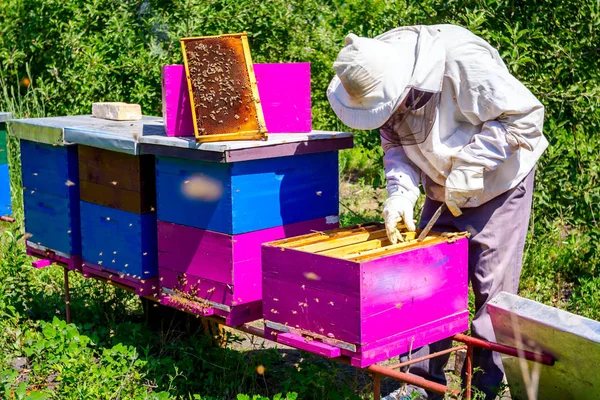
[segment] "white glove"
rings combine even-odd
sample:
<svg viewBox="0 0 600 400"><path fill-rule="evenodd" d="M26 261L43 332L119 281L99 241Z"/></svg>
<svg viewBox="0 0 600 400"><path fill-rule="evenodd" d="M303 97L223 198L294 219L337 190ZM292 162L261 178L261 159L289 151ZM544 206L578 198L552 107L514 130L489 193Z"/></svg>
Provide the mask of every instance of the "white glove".
<svg viewBox="0 0 600 400"><path fill-rule="evenodd" d="M399 192L394 192L384 203L383 213L388 239L394 244L405 241L404 240L397 227L400 222L410 231L415 231L416 228L413 219L413 215L415 202L411 200Z"/></svg>
<svg viewBox="0 0 600 400"><path fill-rule="evenodd" d="M451 212L455 216L460 216L462 213L461 208L470 201L475 204L477 203L477 196L482 193L484 189L483 172L483 167L469 166L457 166L452 169L445 182L445 202Z"/></svg>

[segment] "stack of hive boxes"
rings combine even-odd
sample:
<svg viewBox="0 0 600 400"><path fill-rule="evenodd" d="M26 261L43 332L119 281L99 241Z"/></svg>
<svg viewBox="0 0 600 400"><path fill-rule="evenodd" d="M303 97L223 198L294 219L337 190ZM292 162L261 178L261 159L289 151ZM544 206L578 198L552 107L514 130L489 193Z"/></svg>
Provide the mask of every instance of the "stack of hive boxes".
<svg viewBox="0 0 600 400"><path fill-rule="evenodd" d="M77 145L65 145L63 138L64 119L40 118L38 119L26 119L11 122L11 132L20 139L25 223L25 229L28 237L27 244L27 253L58 262L72 269L81 268L81 253Z"/></svg>
<svg viewBox="0 0 600 400"><path fill-rule="evenodd" d="M81 215L83 270L84 274L109 279L135 289L139 295L151 295L157 291L156 218L154 159L152 155L137 156L88 146L79 145L79 176L81 191Z"/></svg>
<svg viewBox="0 0 600 400"><path fill-rule="evenodd" d="M257 149L239 161L212 162L182 157L156 156L159 268L161 287L174 290L161 298L162 303L206 315L215 314L227 317L227 325L235 325L261 318L262 291L260 246L263 242L338 226L338 149L288 156L276 156L286 146L282 145L266 147L267 151ZM186 300L195 300L194 305Z"/></svg>
<svg viewBox="0 0 600 400"><path fill-rule="evenodd" d="M11 215L12 211L11 200L10 184L8 160L7 149L7 142L6 121L11 118L11 113L0 112L0 215Z"/></svg>

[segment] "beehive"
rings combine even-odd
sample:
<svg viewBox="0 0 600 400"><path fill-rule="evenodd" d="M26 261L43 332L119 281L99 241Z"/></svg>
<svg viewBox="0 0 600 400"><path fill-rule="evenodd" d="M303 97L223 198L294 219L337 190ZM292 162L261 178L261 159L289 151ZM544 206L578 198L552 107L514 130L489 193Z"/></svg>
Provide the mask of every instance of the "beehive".
<svg viewBox="0 0 600 400"><path fill-rule="evenodd" d="M61 146L25 140L20 140L25 224L25 231L29 237L27 241L28 252L34 255L49 258L67 265L72 269L80 267L81 246L80 225L77 145Z"/></svg>
<svg viewBox="0 0 600 400"><path fill-rule="evenodd" d="M182 38L181 43L191 105L195 136L198 142L236 140L265 139L267 134L255 78L246 33L217 36Z"/></svg>
<svg viewBox="0 0 600 400"><path fill-rule="evenodd" d="M466 234L453 234L447 235L432 233L422 242L414 241L414 234L405 234L406 242L393 245L387 240L384 225L370 224L364 226L345 228L322 233L316 233L264 244L262 248L263 278L263 311L267 336L283 343L330 357L349 356L353 365L361 368L466 330L468 322L468 252Z"/></svg>
<svg viewBox="0 0 600 400"><path fill-rule="evenodd" d="M157 224L154 155L135 155L88 146L79 145L79 174L81 198L81 216L83 269L85 273L117 281L121 284L135 289L138 294L150 295L158 291L156 283L158 278L157 255ZM151 279L155 284L146 285ZM155 288L153 293L147 286Z"/></svg>
<svg viewBox="0 0 600 400"><path fill-rule="evenodd" d="M264 242L320 230L331 229L338 226L338 150L352 145L352 138L330 134L313 136L287 135L261 142L204 143L196 150L185 148L178 152L164 146L147 147L145 151L156 151L157 202L158 218L159 273L163 290L162 303L204 315L217 315L225 317L227 325L235 325L262 318L262 279L260 253L260 246ZM164 143L184 143L186 139L169 137ZM161 155L168 151L171 156Z"/></svg>

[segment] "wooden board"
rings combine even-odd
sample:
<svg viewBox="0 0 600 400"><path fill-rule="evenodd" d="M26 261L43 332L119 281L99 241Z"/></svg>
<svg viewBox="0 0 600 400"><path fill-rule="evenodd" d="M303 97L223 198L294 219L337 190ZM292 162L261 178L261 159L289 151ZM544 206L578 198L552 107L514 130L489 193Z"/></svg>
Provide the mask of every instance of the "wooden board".
<svg viewBox="0 0 600 400"><path fill-rule="evenodd" d="M338 169L337 152L308 154L294 157L284 157L227 164L211 163L157 156L157 207L159 220L229 234L239 234L338 214Z"/></svg>
<svg viewBox="0 0 600 400"><path fill-rule="evenodd" d="M134 277L150 278L157 275L157 222L155 213L139 215L82 201L81 206L82 255L83 260L110 270Z"/></svg>
<svg viewBox="0 0 600 400"><path fill-rule="evenodd" d="M266 128L257 88L246 33L204 37L181 38L181 43L193 117L195 137L198 142L212 141L265 139L266 135Z"/></svg>
<svg viewBox="0 0 600 400"><path fill-rule="evenodd" d="M9 168L8 164L0 164L0 215L12 215L11 189L11 184L10 179Z"/></svg>
<svg viewBox="0 0 600 400"><path fill-rule="evenodd" d="M6 125L4 122L0 122L0 165L3 164L8 164L7 144L7 136Z"/></svg>
<svg viewBox="0 0 600 400"><path fill-rule="evenodd" d="M24 200L25 232L32 236L28 239L36 244L71 255L81 255L79 198L67 198L53 195L38 191L30 191L24 190L23 196Z"/></svg>
<svg viewBox="0 0 600 400"><path fill-rule="evenodd" d="M140 214L155 212L156 200L154 156L149 155L135 156L87 146L79 146L79 176L81 188L80 192L81 200L124 211Z"/></svg>
<svg viewBox="0 0 600 400"><path fill-rule="evenodd" d="M262 279L261 244L268 241L309 232L313 230L323 230L338 226L336 222L330 222L326 217L307 221L236 235L229 235L176 224L158 221L158 259L159 267L184 274L188 277L195 277L233 286L234 301L239 304L260 300L262 296Z"/></svg>

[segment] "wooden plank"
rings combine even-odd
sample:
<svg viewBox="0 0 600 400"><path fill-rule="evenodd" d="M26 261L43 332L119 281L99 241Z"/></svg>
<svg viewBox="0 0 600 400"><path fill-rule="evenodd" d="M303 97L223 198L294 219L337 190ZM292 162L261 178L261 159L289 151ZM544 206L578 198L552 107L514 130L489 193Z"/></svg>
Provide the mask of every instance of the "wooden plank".
<svg viewBox="0 0 600 400"><path fill-rule="evenodd" d="M80 181L80 196L82 201L100 205L128 212L139 214L155 213L156 209L156 203L155 196L151 195L148 185L143 193L114 187L107 186L85 181Z"/></svg>
<svg viewBox="0 0 600 400"><path fill-rule="evenodd" d="M360 292L360 265L350 261L326 257L319 254L308 253L290 249L283 249L275 247L262 246L262 269L263 279L270 278L281 282L285 281L326 292L342 293L348 296L358 296ZM268 287L263 287L263 294L267 292Z"/></svg>
<svg viewBox="0 0 600 400"><path fill-rule="evenodd" d="M357 233L346 236L341 236L341 234L328 240L293 247L298 250L316 253L321 253L327 250L330 250L346 246L360 244L375 239L379 239L387 237L386 229L362 233Z"/></svg>
<svg viewBox="0 0 600 400"><path fill-rule="evenodd" d="M125 170L140 171L141 157L98 148L89 146L79 145L78 148L78 152L79 158L82 163L89 164L100 167L108 167L117 170Z"/></svg>
<svg viewBox="0 0 600 400"><path fill-rule="evenodd" d="M194 298L207 300L225 306L230 307L234 304L233 297L233 287L230 285L187 274L161 267L159 273L160 286L178 291L186 294Z"/></svg>
<svg viewBox="0 0 600 400"><path fill-rule="evenodd" d="M24 201L25 229L26 233L32 235L30 241L48 248L68 254L75 255L81 254L79 199L67 198L39 192L24 191L23 196Z"/></svg>
<svg viewBox="0 0 600 400"><path fill-rule="evenodd" d="M324 231L320 231L275 241L269 243L270 246L273 246L289 248L294 248L301 245L313 243L326 240L334 236L338 233L344 233L349 232L350 235L356 232L363 233L361 232L378 230L379 226L373 223L368 223L363 225L359 225L358 227L350 228L347 227Z"/></svg>
<svg viewBox="0 0 600 400"><path fill-rule="evenodd" d="M286 345L331 359L341 355L341 349L321 342L290 333L279 333L276 338L278 343Z"/></svg>
<svg viewBox="0 0 600 400"><path fill-rule="evenodd" d="M234 162L270 158L325 152L336 151L353 147L353 138L348 137L346 138L319 140L314 140L305 142L287 143L264 147L259 147L240 149L226 150L226 162Z"/></svg>
<svg viewBox="0 0 600 400"><path fill-rule="evenodd" d="M350 259L366 251L377 249L391 245L391 242L387 239L387 235L385 234L380 237L366 242L346 246L322 252L318 252L321 254L339 258ZM416 236L416 232L406 232L402 234L406 242L414 240Z"/></svg>
<svg viewBox="0 0 600 400"><path fill-rule="evenodd" d="M12 213L11 188L11 184L8 164L0 164L0 216L11 215Z"/></svg>
<svg viewBox="0 0 600 400"><path fill-rule="evenodd" d="M156 214L152 213L140 215L81 201L82 256L85 261L116 271L128 273L132 276L151 277L157 275L157 229Z"/></svg>
<svg viewBox="0 0 600 400"><path fill-rule="evenodd" d="M7 164L8 164L7 145L7 136L6 125L3 121L0 124L0 165Z"/></svg>
<svg viewBox="0 0 600 400"><path fill-rule="evenodd" d="M269 133L308 132L312 131L310 62L288 63L253 64L254 72L256 77L261 106L264 113L266 126Z"/></svg>
<svg viewBox="0 0 600 400"><path fill-rule="evenodd" d="M231 183L233 210L233 233L241 233L339 214L339 182L337 153L316 153L291 157L285 157L237 163L233 163Z"/></svg>
<svg viewBox="0 0 600 400"><path fill-rule="evenodd" d="M79 198L79 183L77 178L71 180L73 174L61 169L45 168L33 167L28 164L22 164L22 179L23 189L30 191L39 191L61 197L66 198ZM75 168L74 172L78 171Z"/></svg>
<svg viewBox="0 0 600 400"><path fill-rule="evenodd" d="M25 140L20 140L23 187L32 190L38 190L50 194L63 197L79 196L78 180L79 180L77 153L77 146L54 146L46 144L33 142Z"/></svg>
<svg viewBox="0 0 600 400"><path fill-rule="evenodd" d="M361 339L363 343L369 343L418 326L461 312L468 310L468 248L466 238L454 243L442 243L432 246L417 248L411 251L391 255L361 264Z"/></svg>
<svg viewBox="0 0 600 400"><path fill-rule="evenodd" d="M446 239L438 235L434 236L427 236L422 242L412 241L399 243L395 245L388 246L381 248L372 250L368 250L356 255L353 257L347 257L348 260L359 262L363 262L399 253L418 248L446 242Z"/></svg>
<svg viewBox="0 0 600 400"><path fill-rule="evenodd" d="M222 163L226 162L225 152L207 151L189 148L184 148L162 145L147 143L143 143L141 146L141 154L153 155L166 157L181 158L191 160L211 162L218 163Z"/></svg>
<svg viewBox="0 0 600 400"><path fill-rule="evenodd" d="M286 157L227 164L210 163L162 157L157 157L157 207L160 220L228 234L240 234L339 214L338 192L338 163L336 153L318 153L292 157ZM186 191L199 184L203 186L197 190ZM206 187L212 187L214 191L206 192Z"/></svg>
<svg viewBox="0 0 600 400"><path fill-rule="evenodd" d="M360 297L351 295L347 293L324 291L308 285L303 286L299 283L274 279L266 276L263 281L263 313L264 319L331 338L351 343L360 343Z"/></svg>
<svg viewBox="0 0 600 400"><path fill-rule="evenodd" d="M228 235L162 221L158 221L158 262L160 267L227 284L233 284L233 237Z"/></svg>

